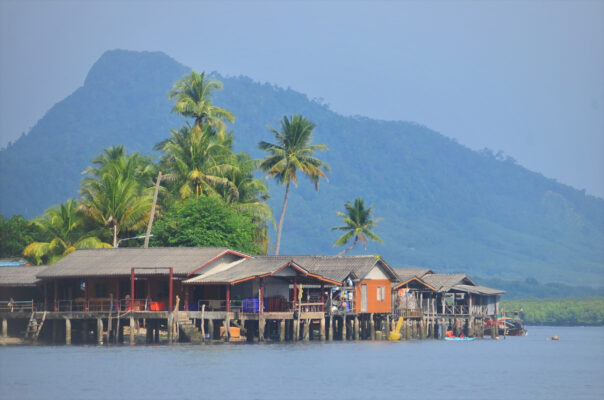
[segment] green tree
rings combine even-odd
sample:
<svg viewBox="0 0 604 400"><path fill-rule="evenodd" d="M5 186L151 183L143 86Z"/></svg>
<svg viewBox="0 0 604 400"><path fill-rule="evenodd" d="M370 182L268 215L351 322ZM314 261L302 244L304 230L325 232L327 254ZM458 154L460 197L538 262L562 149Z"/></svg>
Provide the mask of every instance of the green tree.
<svg viewBox="0 0 604 400"><path fill-rule="evenodd" d="M0 258L17 257L21 257L24 249L29 243L43 240L43 233L40 227L36 224L27 220L23 217L19 215L15 215L9 219L5 218L0 213Z"/></svg>
<svg viewBox="0 0 604 400"><path fill-rule="evenodd" d="M222 197L226 194L238 198L237 188L224 176L237 168L233 163L233 154L231 150L232 139L231 135L217 136L213 134L214 128L204 124L198 131L187 124L180 129L171 131L171 137L157 144L154 149L164 151L161 162L161 167L165 172L165 178L171 188L179 193L180 197L184 199L194 194L197 198L201 195Z"/></svg>
<svg viewBox="0 0 604 400"><path fill-rule="evenodd" d="M285 115L281 122L281 132L269 126L275 137L277 144L260 141L259 148L269 153L261 164L260 169L281 184L286 186L284 200L277 231L277 237L275 251L275 256L279 253L283 224L291 181L297 186L297 175L298 171L310 178L318 191L319 178L326 178L324 171L330 171L328 164L312 156L315 152L327 150L327 146L323 144L310 144L312 140L312 133L316 125L301 115L292 115L291 120Z"/></svg>
<svg viewBox="0 0 604 400"><path fill-rule="evenodd" d="M367 243L367 238L379 242L383 244L383 240L370 230L376 226L376 222L380 219L371 219L371 213L374 207L373 205L366 209L362 198L358 198L354 200L354 204L347 202L345 205L345 212L335 212L341 218L342 218L345 224L344 226L335 227L330 230L334 231L336 230L347 231L339 239L334 242L333 246L344 246L354 237L352 245L340 252L337 256L341 256L355 247L359 241L363 243L366 251Z"/></svg>
<svg viewBox="0 0 604 400"><path fill-rule="evenodd" d="M226 131L225 121L233 123L235 119L232 113L222 108L215 106L211 103L211 98L214 91L222 89L222 83L216 80L207 79L204 71L201 75L192 70L191 73L177 82L169 94L169 98L175 100L173 111L185 116L194 119L194 130L200 130L204 124L214 127L219 134Z"/></svg>
<svg viewBox="0 0 604 400"><path fill-rule="evenodd" d="M51 264L77 249L90 248L112 248L110 244L102 242L99 238L86 233L84 229L84 221L79 210L79 206L76 200L71 199L57 207L47 210L44 215L35 221L41 230L51 239L47 242L33 242L26 246L23 251L23 255L36 264L46 263Z"/></svg>
<svg viewBox="0 0 604 400"><path fill-rule="evenodd" d="M206 197L192 198L176 204L153 225L153 236L151 242L152 246L164 246L171 247L188 246L197 247L206 246L227 247L250 254L259 254L260 250L254 242L257 227L250 217L240 212L233 206L227 204L218 198Z"/></svg>
<svg viewBox="0 0 604 400"><path fill-rule="evenodd" d="M110 227L113 239L113 246L117 247L118 240L121 232L131 231L142 228L148 220L153 198L153 187L145 185L150 183L150 179L152 168L150 161L137 153L129 155L124 151L116 151L116 147L105 149L105 154L92 160L96 167L90 167L85 172L91 175L83 180L81 189L82 199L81 209L100 229Z"/></svg>

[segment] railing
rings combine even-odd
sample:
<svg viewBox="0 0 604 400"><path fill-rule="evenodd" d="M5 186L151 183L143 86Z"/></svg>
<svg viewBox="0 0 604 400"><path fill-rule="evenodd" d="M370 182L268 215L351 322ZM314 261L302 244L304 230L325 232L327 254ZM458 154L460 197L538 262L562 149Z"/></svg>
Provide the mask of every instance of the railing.
<svg viewBox="0 0 604 400"><path fill-rule="evenodd" d="M445 314L458 315L465 315L469 314L469 307L466 305L445 305Z"/></svg>
<svg viewBox="0 0 604 400"><path fill-rule="evenodd" d="M0 301L0 311L17 312L23 311L27 311L32 312L36 310L35 302L32 300L28 301Z"/></svg>
<svg viewBox="0 0 604 400"><path fill-rule="evenodd" d="M399 308L394 310L394 315L398 317L409 318L421 318L423 317L423 313L422 309Z"/></svg>

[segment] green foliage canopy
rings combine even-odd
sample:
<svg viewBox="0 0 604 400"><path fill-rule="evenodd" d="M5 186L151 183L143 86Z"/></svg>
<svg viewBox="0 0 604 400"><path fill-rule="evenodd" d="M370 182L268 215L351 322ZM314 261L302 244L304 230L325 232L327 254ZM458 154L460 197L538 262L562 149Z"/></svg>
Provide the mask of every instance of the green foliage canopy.
<svg viewBox="0 0 604 400"><path fill-rule="evenodd" d="M0 258L21 257L25 247L31 242L43 240L43 231L38 225L27 220L20 215L16 215L10 218L6 218L0 213Z"/></svg>
<svg viewBox="0 0 604 400"><path fill-rule="evenodd" d="M195 247L202 246L228 247L249 254L260 254L260 249L253 243L257 227L249 216L238 212L236 208L223 202L219 198L203 197L187 199L181 203L176 204L160 219L153 226L153 236L151 240L151 246L182 247L191 246Z"/></svg>

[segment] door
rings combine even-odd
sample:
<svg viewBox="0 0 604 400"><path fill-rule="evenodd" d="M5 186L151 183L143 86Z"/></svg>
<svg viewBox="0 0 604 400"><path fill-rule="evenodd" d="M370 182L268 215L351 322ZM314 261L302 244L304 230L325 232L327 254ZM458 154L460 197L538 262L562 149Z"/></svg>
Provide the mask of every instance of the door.
<svg viewBox="0 0 604 400"><path fill-rule="evenodd" d="M365 313L368 312L368 308L367 289L367 285L362 283L361 288L361 313Z"/></svg>

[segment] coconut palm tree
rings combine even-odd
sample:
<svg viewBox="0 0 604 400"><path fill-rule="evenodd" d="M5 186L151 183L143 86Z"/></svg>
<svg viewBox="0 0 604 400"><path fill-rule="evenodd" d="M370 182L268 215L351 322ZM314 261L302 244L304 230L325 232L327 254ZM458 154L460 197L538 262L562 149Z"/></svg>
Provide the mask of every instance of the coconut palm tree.
<svg viewBox="0 0 604 400"><path fill-rule="evenodd" d="M338 254L337 256L341 256L356 246L358 242L362 242L366 251L367 243L367 238L379 242L383 244L383 240L370 230L374 228L379 219L371 219L371 213L374 207L372 204L369 208L365 208L364 201L361 197L354 200L354 204L347 202L345 205L345 212L336 212L337 215L343 219L345 226L331 228L332 231L339 230L346 231L346 233L333 243L334 246L343 246L347 244L351 238L354 238L353 244Z"/></svg>
<svg viewBox="0 0 604 400"><path fill-rule="evenodd" d="M171 137L157 144L154 148L165 153L161 161L162 169L165 173L165 178L171 187L179 193L181 198L184 199L192 195L198 197L202 195L222 197L221 193L227 193L238 198L237 189L225 176L238 167L232 163L233 155L231 150L232 138L230 134L219 136L214 135L214 129L208 125L202 125L201 129L197 130L187 124L180 129L171 131Z"/></svg>
<svg viewBox="0 0 604 400"><path fill-rule="evenodd" d="M320 144L311 145L313 129L316 125L301 115L294 115L290 118L284 116L281 122L281 132L269 126L275 136L276 144L260 141L259 148L269 153L260 166L267 176L273 177L282 185L286 186L282 210L278 225L275 255L279 254L283 222L286 210L290 186L292 182L297 186L297 175L298 171L310 178L317 191L320 178L327 179L324 171L330 171L329 166L324 162L314 157L313 154L318 151L323 151L328 149L326 145Z"/></svg>
<svg viewBox="0 0 604 400"><path fill-rule="evenodd" d="M120 232L135 230L143 227L148 219L153 199L152 177L154 173L153 167L149 160L136 153L129 155L119 147L105 149L105 154L93 159L94 167L89 167L85 172L91 175L83 180L81 190L82 199L81 210L99 226L104 228L110 227L113 238L113 247L117 246Z"/></svg>
<svg viewBox="0 0 604 400"><path fill-rule="evenodd" d="M86 233L84 230L84 222L82 216L79 211L79 206L76 200L71 199L57 207L47 210L43 216L38 219L34 220L34 222L50 240L49 242L33 242L26 246L22 254L36 264L46 263L51 264L62 258L76 249L89 248L112 248L110 244L102 242L99 238Z"/></svg>
<svg viewBox="0 0 604 400"><path fill-rule="evenodd" d="M235 119L232 113L222 108L212 105L211 100L212 94L217 90L222 89L222 83L216 80L206 79L205 71L201 75L192 70L191 73L177 82L169 94L169 98L175 100L173 111L178 113L186 117L194 118L194 129L199 131L204 123L215 128L217 133L222 133L226 131L225 121L233 123Z"/></svg>

